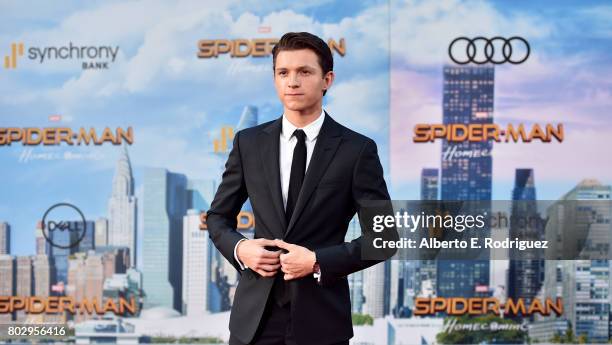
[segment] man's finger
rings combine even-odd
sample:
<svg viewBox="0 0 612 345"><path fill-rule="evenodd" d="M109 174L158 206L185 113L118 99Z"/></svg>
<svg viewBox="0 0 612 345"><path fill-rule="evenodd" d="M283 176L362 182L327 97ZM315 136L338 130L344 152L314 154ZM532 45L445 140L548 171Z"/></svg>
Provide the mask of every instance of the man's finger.
<svg viewBox="0 0 612 345"><path fill-rule="evenodd" d="M281 250L273 251L265 250L265 248L262 252L261 257L264 258L277 258L281 255L282 251Z"/></svg>
<svg viewBox="0 0 612 345"><path fill-rule="evenodd" d="M294 279L294 275L292 274L285 274L284 276L284 280L290 280Z"/></svg>
<svg viewBox="0 0 612 345"><path fill-rule="evenodd" d="M259 269L269 272L276 271L282 266L279 264L263 264L258 266L258 270Z"/></svg>
<svg viewBox="0 0 612 345"><path fill-rule="evenodd" d="M294 264L293 260L288 257L284 257L279 259L281 260L279 261L281 265L286 267L291 266Z"/></svg>
<svg viewBox="0 0 612 345"><path fill-rule="evenodd" d="M263 238L260 238L256 240L260 245L265 246L275 246L275 240L271 240Z"/></svg>
<svg viewBox="0 0 612 345"><path fill-rule="evenodd" d="M271 258L265 257L261 257L258 261L259 264L280 264L280 262L279 258L275 257Z"/></svg>
<svg viewBox="0 0 612 345"><path fill-rule="evenodd" d="M271 277L275 275L277 271L271 271L269 272L264 270L258 269L254 270L259 274L264 277Z"/></svg>
<svg viewBox="0 0 612 345"><path fill-rule="evenodd" d="M293 245L282 240L278 239L277 239L274 241L276 246L283 249L290 250Z"/></svg>
<svg viewBox="0 0 612 345"><path fill-rule="evenodd" d="M282 266L281 264L281 269L283 273L290 274L294 273L294 270L291 268L286 266Z"/></svg>

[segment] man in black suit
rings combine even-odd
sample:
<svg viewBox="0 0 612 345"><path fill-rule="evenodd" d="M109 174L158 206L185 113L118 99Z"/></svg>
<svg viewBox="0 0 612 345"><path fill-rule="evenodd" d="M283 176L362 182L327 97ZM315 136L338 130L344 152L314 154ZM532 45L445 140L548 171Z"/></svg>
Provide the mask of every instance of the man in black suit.
<svg viewBox="0 0 612 345"><path fill-rule="evenodd" d="M349 223L358 210L361 218L365 200L390 200L375 142L337 123L322 108L322 99L334 79L332 53L327 44L317 36L303 32L285 34L273 50L274 84L285 111L280 118L236 133L220 184L207 215L207 223L211 238L218 249L241 273L230 317L230 344L295 344L304 345L347 344L353 335L349 290L347 275L378 263L394 254L394 250L384 250L377 259L363 257L363 248L372 244L365 234L349 243L344 242ZM254 239L248 239L236 230L238 213L248 196L251 202L256 222ZM397 239L397 232L382 232L389 240Z"/></svg>

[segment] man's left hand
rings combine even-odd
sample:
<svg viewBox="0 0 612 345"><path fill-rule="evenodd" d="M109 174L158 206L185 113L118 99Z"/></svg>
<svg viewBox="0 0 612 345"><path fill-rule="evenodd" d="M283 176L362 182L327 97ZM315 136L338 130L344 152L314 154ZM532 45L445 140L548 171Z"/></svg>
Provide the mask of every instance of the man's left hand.
<svg viewBox="0 0 612 345"><path fill-rule="evenodd" d="M290 280L300 278L313 273L313 268L316 261L316 257L315 253L307 248L297 245L288 243L276 238L274 245L289 252L280 255L281 268L284 274L284 280Z"/></svg>

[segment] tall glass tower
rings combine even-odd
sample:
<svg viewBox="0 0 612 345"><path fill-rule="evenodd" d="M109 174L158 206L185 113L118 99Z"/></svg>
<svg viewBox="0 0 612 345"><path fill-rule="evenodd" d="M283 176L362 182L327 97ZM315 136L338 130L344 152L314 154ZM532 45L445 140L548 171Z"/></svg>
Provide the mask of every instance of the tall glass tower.
<svg viewBox="0 0 612 345"><path fill-rule="evenodd" d="M516 169L515 178L515 183L512 195L512 207L510 227L510 238L538 240L542 239L544 229L542 225L544 222L534 221L540 218L537 212L536 193L534 181L534 174L533 169ZM536 259L538 256L538 250L525 250L521 251L513 247L510 251L510 257L508 278L508 296L514 299L520 298L524 298L526 303L531 303L532 298L535 298L541 286L543 279L544 261Z"/></svg>
<svg viewBox="0 0 612 345"><path fill-rule="evenodd" d="M145 308L159 306L174 309L180 312L182 308L181 294L182 290L182 273L183 217L187 212L189 206L187 188L187 179L185 175L170 172L161 168L147 168L144 172L143 211L143 221L144 231L142 248L143 246L143 286L146 295Z"/></svg>
<svg viewBox="0 0 612 345"><path fill-rule="evenodd" d="M451 142L444 140L442 145L441 164L441 201L467 200L490 201L492 188L492 160L491 156L492 142L488 141L474 142L469 141ZM490 66L445 66L443 70L443 124L482 124L493 123L494 97L494 68ZM437 295L443 297L471 297L476 295L477 286L489 286L489 262L487 257L480 260L438 260L437 279ZM472 212L483 212L489 207L485 206Z"/></svg>

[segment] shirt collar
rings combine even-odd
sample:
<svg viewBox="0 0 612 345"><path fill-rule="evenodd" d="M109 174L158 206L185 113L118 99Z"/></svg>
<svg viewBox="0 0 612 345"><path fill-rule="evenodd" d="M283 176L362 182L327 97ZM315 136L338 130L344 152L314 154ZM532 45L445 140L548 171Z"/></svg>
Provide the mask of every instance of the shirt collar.
<svg viewBox="0 0 612 345"><path fill-rule="evenodd" d="M315 121L314 121L304 127L300 128L306 133L307 140L311 141L317 138L323 123L325 114L323 108L320 115ZM285 114L283 114L282 119L282 125L281 136L284 140L289 141L294 131L299 128L294 125L286 118Z"/></svg>

